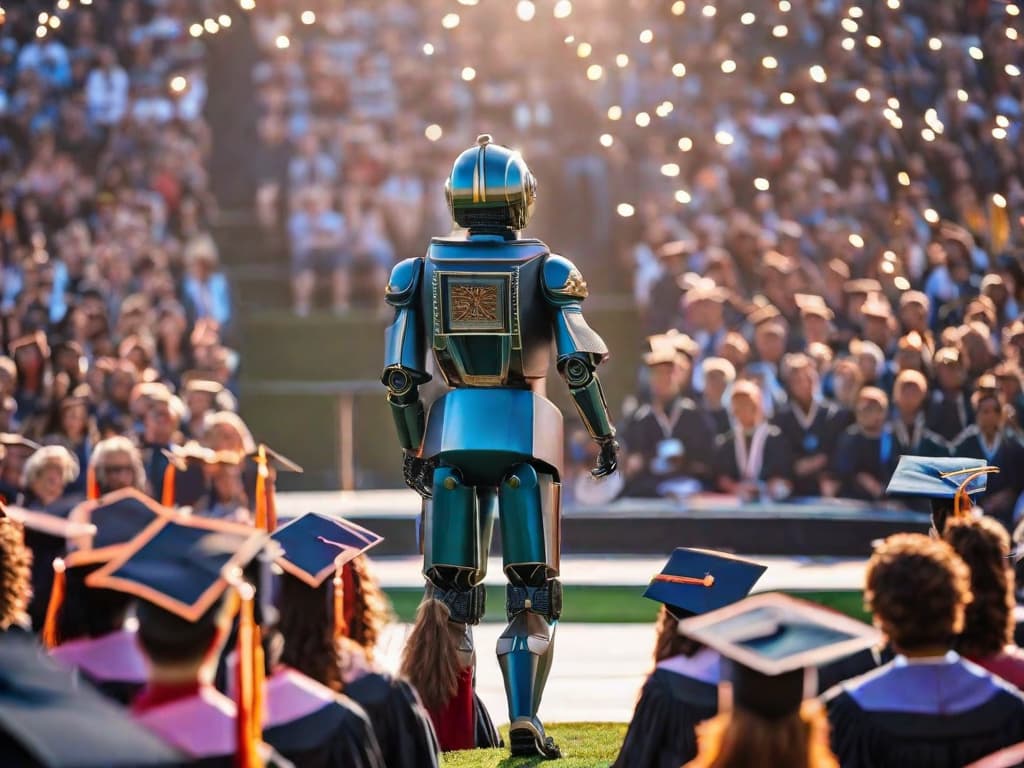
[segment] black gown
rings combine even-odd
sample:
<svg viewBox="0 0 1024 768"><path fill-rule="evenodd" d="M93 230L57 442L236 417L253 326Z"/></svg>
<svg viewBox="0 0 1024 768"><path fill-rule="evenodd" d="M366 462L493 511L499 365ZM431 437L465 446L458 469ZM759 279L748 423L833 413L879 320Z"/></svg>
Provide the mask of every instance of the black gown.
<svg viewBox="0 0 1024 768"><path fill-rule="evenodd" d="M298 672L286 668L278 671L267 680L265 700L267 717L262 738L286 759L303 768L383 768L385 764L378 742L365 713L347 697L341 696Z"/></svg>
<svg viewBox="0 0 1024 768"><path fill-rule="evenodd" d="M756 480L766 481L776 478L791 480L792 470L792 460L787 443L778 427L769 424L764 448L762 464ZM734 444L736 437L735 431L730 431L717 437L714 450L713 469L716 480L723 477L739 480L741 475Z"/></svg>
<svg viewBox="0 0 1024 768"><path fill-rule="evenodd" d="M1009 531L1013 531L1012 520L1014 505L1024 488L1024 474L1021 470L1024 465L1024 446L1016 436L1009 432L1004 432L995 453L989 456L982 443L980 431L976 425L971 425L958 437L953 446L953 456L982 459L999 468L1001 472L988 475L986 481L986 491L981 503L986 513L1000 520ZM988 500L1005 490L1009 490L1011 499L1008 504L997 505L991 504Z"/></svg>
<svg viewBox="0 0 1024 768"><path fill-rule="evenodd" d="M129 716L76 678L74 674L48 660L28 632L17 629L0 632L0 764L7 768L58 768L62 766L117 768L121 766L162 766L166 768L186 765L185 757L133 722Z"/></svg>
<svg viewBox="0 0 1024 768"><path fill-rule="evenodd" d="M345 684L343 692L366 712L380 745L386 768L438 768L440 761L440 751L432 723L415 690L407 681L383 673L371 672Z"/></svg>
<svg viewBox="0 0 1024 768"><path fill-rule="evenodd" d="M658 414L649 403L640 406L628 419L620 432L620 441L628 453L641 455L644 460L644 469L628 482L623 495L634 497L658 497L658 486L664 481L681 477L691 477L705 484L710 482L711 447L714 439L714 426L690 399L681 397L673 401L666 414ZM678 441L682 448L682 456L663 472L656 472L652 467L661 443L670 440Z"/></svg>
<svg viewBox="0 0 1024 768"><path fill-rule="evenodd" d="M837 405L827 401L817 403L808 424L804 426L794 409L796 404L787 404L775 416L774 423L780 430L787 444L793 462L822 453L829 458L833 455L835 447L842 430L839 426ZM820 483L823 472L800 476L794 472L792 480L793 484L792 497L816 497L822 495Z"/></svg>
<svg viewBox="0 0 1024 768"><path fill-rule="evenodd" d="M825 695L831 731L832 748L844 768L958 768L1002 748L1024 740L1024 693L952 653L946 659L908 663L901 657L875 671L834 688Z"/></svg>
<svg viewBox="0 0 1024 768"><path fill-rule="evenodd" d="M884 490L891 474L890 466L898 457L896 442L890 430L885 430L881 437L871 437L863 433L856 424L846 430L837 445L832 461L832 469L840 483L838 493L839 497L867 500L874 500L856 480L856 476L861 473L866 473L877 479Z"/></svg>
<svg viewBox="0 0 1024 768"><path fill-rule="evenodd" d="M679 768L697 755L696 725L716 715L718 708L718 668L719 654L704 648L692 657L676 656L661 662L647 679L643 687L619 754L612 768Z"/></svg>

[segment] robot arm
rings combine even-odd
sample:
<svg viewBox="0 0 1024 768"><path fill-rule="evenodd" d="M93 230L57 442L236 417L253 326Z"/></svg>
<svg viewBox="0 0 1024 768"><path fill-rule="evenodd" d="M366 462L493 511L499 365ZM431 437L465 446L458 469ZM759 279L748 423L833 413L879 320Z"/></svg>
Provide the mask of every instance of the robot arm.
<svg viewBox="0 0 1024 768"><path fill-rule="evenodd" d="M580 272L569 260L557 255L549 255L545 261L542 276L543 294L553 312L558 370L565 379L578 412L591 437L601 445L602 449L594 474L599 477L613 472L616 465L615 429L612 425L601 384L596 372L596 367L608 357L608 350L603 340L587 323L582 314L581 302L588 294L586 284Z"/></svg>
<svg viewBox="0 0 1024 768"><path fill-rule="evenodd" d="M425 410L417 388L431 379L426 372L426 355L423 322L420 311L418 290L423 268L423 258L410 258L399 263L393 268L386 290L386 302L395 308L395 320L385 331L385 359L382 381L388 389L388 397L401 446L408 451L415 452L419 450L424 432Z"/></svg>

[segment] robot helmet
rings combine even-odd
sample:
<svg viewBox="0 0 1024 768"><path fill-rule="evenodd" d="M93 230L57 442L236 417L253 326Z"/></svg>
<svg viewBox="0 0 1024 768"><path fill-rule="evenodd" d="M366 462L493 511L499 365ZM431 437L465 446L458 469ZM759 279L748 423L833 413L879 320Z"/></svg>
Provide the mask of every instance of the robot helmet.
<svg viewBox="0 0 1024 768"><path fill-rule="evenodd" d="M477 138L476 145L462 152L456 160L445 188L450 214L458 226L470 229L485 230L523 230L530 219L536 197L536 180L518 151L493 143L491 135L483 134Z"/></svg>

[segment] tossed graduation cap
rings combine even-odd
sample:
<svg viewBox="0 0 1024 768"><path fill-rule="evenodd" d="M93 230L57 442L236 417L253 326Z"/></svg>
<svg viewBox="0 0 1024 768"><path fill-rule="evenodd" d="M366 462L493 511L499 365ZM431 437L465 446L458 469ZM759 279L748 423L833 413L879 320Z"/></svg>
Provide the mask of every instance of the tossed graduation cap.
<svg viewBox="0 0 1024 768"><path fill-rule="evenodd" d="M277 451L264 444L261 444L264 450L269 465L279 472L300 473L305 473L302 466ZM247 458L257 461L259 450L247 454Z"/></svg>
<svg viewBox="0 0 1024 768"><path fill-rule="evenodd" d="M240 576L242 570L269 544L267 535L248 526L213 519L175 515L157 518L112 560L86 578L86 586L110 589L133 595L168 611L190 622L198 621Z"/></svg>
<svg viewBox="0 0 1024 768"><path fill-rule="evenodd" d="M797 712L807 689L806 670L831 662L880 643L882 635L872 627L834 611L785 595L773 593L753 596L713 612L683 620L679 625L679 632L716 650L729 661L727 678L732 684L734 705L769 719L776 719Z"/></svg>
<svg viewBox="0 0 1024 768"><path fill-rule="evenodd" d="M280 545L283 552L277 559L278 564L286 571L313 588L319 587L330 575L350 561L383 541L383 537L348 520L310 512L299 517L276 530L270 537Z"/></svg>
<svg viewBox="0 0 1024 768"><path fill-rule="evenodd" d="M644 597L663 603L677 620L718 609L744 598L765 571L767 567L754 562L707 550L684 548L676 548L660 573L654 576L644 593Z"/></svg>
<svg viewBox="0 0 1024 768"><path fill-rule="evenodd" d="M0 760L4 765L31 765L49 768L79 768L83 766L103 766L107 768L154 766L179 766L187 763L186 759L89 686L81 685L72 672L63 669L41 655L32 639L9 636L0 645L0 741L9 746Z"/></svg>
<svg viewBox="0 0 1024 768"><path fill-rule="evenodd" d="M112 492L98 499L81 503L72 510L68 519L72 522L89 524L95 533L91 535L77 536L71 540L71 551L65 563L70 567L92 563L106 562L119 552L121 547L132 540L156 520L173 515L174 511L160 504L139 490L129 487Z"/></svg>

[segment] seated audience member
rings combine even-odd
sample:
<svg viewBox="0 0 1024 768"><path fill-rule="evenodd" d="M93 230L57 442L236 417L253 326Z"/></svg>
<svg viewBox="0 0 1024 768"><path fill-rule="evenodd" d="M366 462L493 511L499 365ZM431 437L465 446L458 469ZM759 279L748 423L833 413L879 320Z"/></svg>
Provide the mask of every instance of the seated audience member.
<svg viewBox="0 0 1024 768"><path fill-rule="evenodd" d="M970 569L972 601L966 608L964 627L957 640L956 649L965 657L1024 691L1024 652L1013 643L1015 597L1014 574L1011 565L1011 540L1004 528L992 518L985 517L950 520L943 537Z"/></svg>
<svg viewBox="0 0 1024 768"><path fill-rule="evenodd" d="M986 513L998 519L1009 530L1013 523L1013 512L1019 496L1024 489L1024 445L1014 433L1006 429L1005 408L999 396L995 392L978 390L971 399L976 421L957 437L953 445L953 453L958 456L983 459L989 464L1000 468L1000 473L989 475L985 509Z"/></svg>
<svg viewBox="0 0 1024 768"><path fill-rule="evenodd" d="M856 420L857 401L864 384L860 369L856 362L849 358L837 360L832 370L828 383L831 389L832 396L838 408L837 420L837 428L841 431L854 424Z"/></svg>
<svg viewBox="0 0 1024 768"><path fill-rule="evenodd" d="M966 370L959 351L954 347L943 347L937 351L934 357L935 374L937 386L932 392L926 413L926 426L949 441L953 441L975 420L971 405L964 390L966 382Z"/></svg>
<svg viewBox="0 0 1024 768"><path fill-rule="evenodd" d="M30 456L42 446L18 434L0 432L0 490L4 503L14 503L18 501L24 490L23 482L25 464Z"/></svg>
<svg viewBox="0 0 1024 768"><path fill-rule="evenodd" d="M928 390L927 381L923 374L915 370L902 370L896 377L893 389L893 414L889 422L895 445L895 455L912 455L941 457L949 455L951 447L943 437L927 428L924 410Z"/></svg>
<svg viewBox="0 0 1024 768"><path fill-rule="evenodd" d="M689 363L665 337L651 337L652 350L643 356L649 372L650 402L639 407L629 418L621 431L621 441L626 449L625 473L627 478L626 496L650 497L663 495L665 486L690 478L699 480L707 476L708 468L695 449L706 439L706 427L692 400L681 396Z"/></svg>
<svg viewBox="0 0 1024 768"><path fill-rule="evenodd" d="M386 768L427 768L439 765L439 748L434 729L415 689L406 681L372 669L359 645L349 639L344 604L344 575L337 584L336 560L340 554L360 553L381 538L345 521L310 513L275 531L272 537L285 549L279 563L283 570L278 598L279 619L277 628L284 641L281 663L308 676L335 692L345 694L365 710L378 737Z"/></svg>
<svg viewBox="0 0 1024 768"><path fill-rule="evenodd" d="M247 495L243 477L243 466L245 459L242 455L229 451L220 451L211 455L206 461L205 473L206 483L205 490L194 503L193 510L195 515L239 523L251 523L254 500Z"/></svg>
<svg viewBox="0 0 1024 768"><path fill-rule="evenodd" d="M723 434L730 429L729 414L724 401L725 394L736 378L736 372L733 366L728 360L718 357L708 357L701 364L703 373L704 387L699 406L703 413L706 423L711 424L712 436Z"/></svg>
<svg viewBox="0 0 1024 768"><path fill-rule="evenodd" d="M128 437L116 436L99 441L96 445L90 457L89 472L95 479L97 495L102 495L129 487L145 492L146 476L139 450Z"/></svg>
<svg viewBox="0 0 1024 768"><path fill-rule="evenodd" d="M764 485L766 496L775 499L785 498L790 492L791 459L787 445L780 430L764 419L761 389L755 383L745 380L736 382L732 389L730 403L732 429L717 439L714 452L713 464L717 487L722 492L737 495L746 501L760 498Z"/></svg>
<svg viewBox="0 0 1024 768"><path fill-rule="evenodd" d="M121 710L105 700L88 686L81 685L72 673L46 659L28 630L28 605L31 591L30 572L31 553L25 545L22 524L5 515L0 517L0 678L3 682L0 704L4 711L0 723L0 756L4 765L22 768L46 768L57 765L100 765L111 768L157 766L176 768L185 762L184 757L130 720Z"/></svg>
<svg viewBox="0 0 1024 768"><path fill-rule="evenodd" d="M871 558L866 575L865 596L876 623L891 643L897 658L878 670L839 685L826 695L833 747L843 766L897 766L911 768L954 768L1024 739L1024 694L979 667L962 659L953 649L956 636L963 630L965 609L971 599L969 570L946 543L918 534L896 534L881 544Z"/></svg>
<svg viewBox="0 0 1024 768"><path fill-rule="evenodd" d="M822 482L839 436L836 427L837 407L821 397L817 370L810 358L802 354L789 354L783 360L782 370L789 400L774 417L774 424L780 430L793 460L793 496L814 497L823 495Z"/></svg>
<svg viewBox="0 0 1024 768"><path fill-rule="evenodd" d="M890 473L890 465L897 457L892 432L886 428L885 419L888 406L888 399L883 391L874 387L864 387L857 398L856 423L847 429L838 442L832 462L833 470L840 482L838 496L873 501L882 498Z"/></svg>
<svg viewBox="0 0 1024 768"><path fill-rule="evenodd" d="M169 479L168 468L171 462L164 451L170 451L176 440L181 419L184 412L184 407L179 398L163 387L154 391L143 417L143 430L141 439L143 461L146 472L150 495L159 502L173 501L164 491L165 480Z"/></svg>
<svg viewBox="0 0 1024 768"><path fill-rule="evenodd" d="M805 699L806 691L814 689L814 663L829 663L878 642L878 633L869 626L817 606L779 594L758 595L707 614L684 620L678 627L681 633L718 651L728 663L723 670L723 690L729 692L718 715L697 727L698 755L686 768L742 768L754 764L760 766L805 766L809 768L838 768L839 763L829 748L827 717L818 699Z"/></svg>
<svg viewBox="0 0 1024 768"><path fill-rule="evenodd" d="M252 600L252 587L243 583L231 587L221 574L232 567L242 568L261 552L263 538L247 527L206 520L169 516L151 536L137 538L125 551L86 580L89 587L113 588L138 597L138 642L150 672L147 684L132 703L132 712L140 723L206 767L234 766L242 750L256 749L269 755L268 765L284 765L274 750L298 765L350 765L362 768L380 768L378 745L363 711L310 680L292 680L304 684L290 695L266 698L264 717L275 725L264 730L264 745L239 740L237 718L254 716L260 696L231 700L210 684L232 627L234 590ZM253 741L260 741L261 723L252 735ZM239 643L239 650L254 650ZM245 636L240 621L239 637Z"/></svg>
<svg viewBox="0 0 1024 768"><path fill-rule="evenodd" d="M713 610L745 597L766 568L753 562L705 551L677 548L659 576L655 576L644 596L661 602L654 656L655 667L644 683L622 746L613 768L631 768L635 766L681 766L697 755L695 726L717 713L720 654L678 633L679 620ZM714 580L707 586L702 582L709 574ZM686 583L669 579L692 579Z"/></svg>

